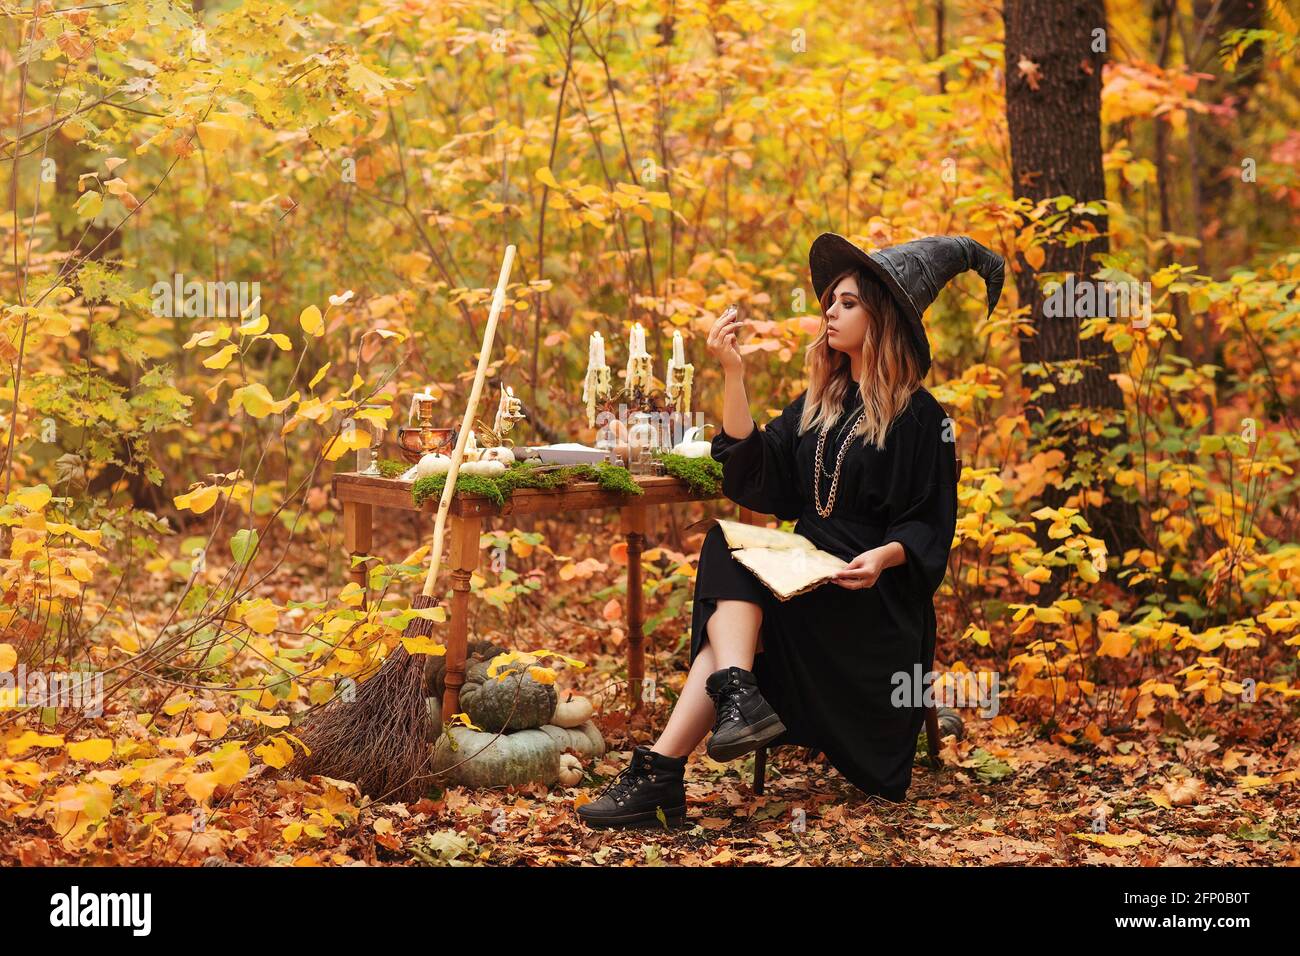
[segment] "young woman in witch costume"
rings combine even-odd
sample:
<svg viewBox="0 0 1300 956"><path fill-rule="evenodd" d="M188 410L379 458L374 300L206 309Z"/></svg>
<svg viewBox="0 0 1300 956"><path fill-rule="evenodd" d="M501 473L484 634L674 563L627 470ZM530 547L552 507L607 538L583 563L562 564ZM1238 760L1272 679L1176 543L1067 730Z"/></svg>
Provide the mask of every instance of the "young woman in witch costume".
<svg viewBox="0 0 1300 956"><path fill-rule="evenodd" d="M687 812L683 778L686 758L712 728L706 751L716 760L730 761L765 745L793 744L817 748L858 789L898 802L910 786L916 739L923 721L918 688L898 707L896 676L932 669L936 630L933 597L944 576L956 521L955 445L945 410L920 383L932 363L921 317L948 280L971 268L985 280L989 315L999 298L1004 276L1003 258L968 237L928 237L868 254L837 234L820 235L810 249L811 279L824 316L820 332L805 352L806 389L762 430L751 417L736 336L742 322L716 321L707 344L724 369L723 429L712 440L712 457L723 464L723 491L730 500L758 512L796 521L795 531L850 563L834 581L782 602L731 556L719 527L710 528L702 545L694 591L690 672L666 726L652 747L637 746L628 765L578 816L595 828L683 821Z"/></svg>

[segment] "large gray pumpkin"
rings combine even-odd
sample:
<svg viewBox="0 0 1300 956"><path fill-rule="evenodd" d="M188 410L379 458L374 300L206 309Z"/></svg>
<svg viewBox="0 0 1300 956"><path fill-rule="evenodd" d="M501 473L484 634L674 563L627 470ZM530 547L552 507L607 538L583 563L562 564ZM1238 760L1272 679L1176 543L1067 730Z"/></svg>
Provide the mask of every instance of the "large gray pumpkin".
<svg viewBox="0 0 1300 956"><path fill-rule="evenodd" d="M472 665L467 671L466 682L460 691L460 707L474 724L485 731L516 730L535 728L549 721L555 710L557 697L554 685L538 683L527 672L527 666L519 662L513 662L502 667L496 676L489 676L490 660Z"/></svg>
<svg viewBox="0 0 1300 956"><path fill-rule="evenodd" d="M477 788L538 783L550 786L558 780L560 747L551 736L537 729L526 729L507 734L483 733L455 725L434 744L433 771L439 775L434 778L436 786L458 785Z"/></svg>
<svg viewBox="0 0 1300 956"><path fill-rule="evenodd" d="M605 742L593 722L589 720L574 728L564 728L551 724L542 725L539 729L554 739L562 752L569 751L584 759L593 759L603 756L605 752Z"/></svg>

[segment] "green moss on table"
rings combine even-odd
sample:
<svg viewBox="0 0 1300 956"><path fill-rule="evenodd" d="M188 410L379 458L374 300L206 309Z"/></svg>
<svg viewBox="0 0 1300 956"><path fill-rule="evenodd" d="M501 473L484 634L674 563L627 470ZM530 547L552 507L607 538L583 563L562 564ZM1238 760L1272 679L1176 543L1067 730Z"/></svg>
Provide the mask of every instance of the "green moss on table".
<svg viewBox="0 0 1300 956"><path fill-rule="evenodd" d="M457 495L465 494L484 495L499 507L518 488L556 489L584 481L596 481L604 489L637 496L644 493L626 468L603 463L569 465L546 471L539 471L539 465L532 462L514 463L500 476L490 476L458 474L455 491ZM431 498L440 498L446 483L446 474L439 474L421 478L414 482L412 492L414 503L418 507Z"/></svg>
<svg viewBox="0 0 1300 956"><path fill-rule="evenodd" d="M666 453L658 456L664 464L667 473L686 482L693 491L704 496L715 497L721 493L722 465L711 457L688 457L672 453Z"/></svg>

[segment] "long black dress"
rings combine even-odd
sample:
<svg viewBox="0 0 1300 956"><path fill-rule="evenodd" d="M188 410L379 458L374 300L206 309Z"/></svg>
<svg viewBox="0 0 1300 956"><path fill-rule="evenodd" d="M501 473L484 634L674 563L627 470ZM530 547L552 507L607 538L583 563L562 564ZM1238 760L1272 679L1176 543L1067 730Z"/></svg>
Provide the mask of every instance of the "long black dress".
<svg viewBox="0 0 1300 956"><path fill-rule="evenodd" d="M766 426L740 441L720 430L712 441L712 457L723 464L723 493L732 501L761 513L796 520L795 531L845 560L893 540L903 544L907 563L885 569L872 588L849 589L830 582L783 602L732 556L718 525L711 528L703 541L694 590L690 660L694 660L707 639L706 625L719 599L743 599L761 604L763 651L755 657L754 671L761 692L781 717L788 731L772 743L817 747L856 788L894 801L903 800L911 781L915 744L925 715L909 693L906 706L895 706L898 673L912 679L932 668L936 629L933 597L944 577L956 522L955 450L943 407L922 387L891 426L882 451L856 437L845 456L834 509L827 519L818 515L812 500L817 429L797 435L806 391ZM827 436L818 501L824 506L830 491L830 475L848 425L862 402L856 389L851 389L843 412Z"/></svg>

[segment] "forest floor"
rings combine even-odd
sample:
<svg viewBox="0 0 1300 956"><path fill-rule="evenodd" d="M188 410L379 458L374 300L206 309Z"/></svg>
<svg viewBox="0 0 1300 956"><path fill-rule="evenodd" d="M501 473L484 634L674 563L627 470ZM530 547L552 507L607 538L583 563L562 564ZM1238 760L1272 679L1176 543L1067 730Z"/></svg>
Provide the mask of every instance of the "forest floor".
<svg viewBox="0 0 1300 956"><path fill-rule="evenodd" d="M1224 717L1221 710L1194 716L1181 707L1119 735L1035 733L1033 720L990 722L965 709L966 738L946 738L937 772L918 756L908 798L899 804L864 795L821 759L809 760L803 748L782 748L769 756L766 794L752 792L753 756L719 765L698 749L687 764L688 824L671 830L593 831L579 822L573 806L626 766L633 745L652 742L668 713L663 703L630 720L623 704L598 705L597 721L609 749L577 787L434 791L414 804L370 804L344 781L276 779L258 762L238 785L218 794L207 818L197 820L192 802L114 808L102 833L82 847L68 847L40 816L13 816L0 823L0 861L25 864L200 865L761 865L765 866L980 865L1300 865L1300 801L1294 800L1300 745L1275 706ZM625 651L617 553L586 565L587 577L559 582L547 567L548 587L497 609L475 596L470 633L522 649L552 648L587 662L589 670L561 672L562 682L599 701L601 687L618 687ZM647 645L648 666L680 684L681 633L689 626L689 579L650 588L646 613L660 618ZM283 598L300 598L344 577L336 549L328 546L283 563L265 582ZM607 533L593 524L565 543L579 555ZM412 529L397 529L391 552L419 543ZM690 538L668 560L693 561ZM951 660L958 650L940 643L940 657Z"/></svg>
<svg viewBox="0 0 1300 956"><path fill-rule="evenodd" d="M756 797L751 787L753 756L720 765L698 751L687 764L687 824L672 829L590 830L577 819L573 803L589 786L469 790L455 786L413 804L366 804L349 784L318 778L308 782L249 779L214 814L210 830L194 833L190 816L177 815L169 844L112 853L98 861L83 856L80 862L285 865L574 865L951 866L1017 865L1182 866L1300 865L1300 807L1276 786L1244 787L1220 770L1224 758L1201 742L1199 755L1170 742L1135 743L1126 754L1089 754L1048 741L995 739L976 724L967 740L946 739L941 770L933 771L919 758L908 798L899 804L864 795L820 759L807 760L803 748L783 748L769 756L766 794ZM9 846L28 862L57 862L57 844L38 836ZM629 752L611 751L589 769L607 780L627 764ZM290 834L285 829L306 818L324 825Z"/></svg>
<svg viewBox="0 0 1300 956"><path fill-rule="evenodd" d="M580 789L543 788L512 794L451 788L440 799L410 808L428 819L392 821L405 846L388 859L396 863L406 851L429 863L452 855L498 865L946 865L1006 864L1136 866L1187 865L1300 865L1300 807L1276 786L1244 789L1216 770L1222 757L1202 752L1201 773L1184 775L1186 747L1167 743L1134 744L1127 754L1089 755L1065 746L1028 739L999 740L975 728L968 740L946 740L943 767L934 772L919 758L908 798L898 804L862 794L820 759L806 760L802 748L784 748L769 756L766 793L759 797L751 790L753 757L719 765L698 750L687 766L688 821L674 830L595 831L580 824L571 806ZM626 766L629 752L615 750L594 767L605 777Z"/></svg>
<svg viewBox="0 0 1300 956"><path fill-rule="evenodd" d="M75 862L113 865L554 865L973 866L996 865L1207 866L1300 865L1300 807L1276 786L1243 789L1206 765L1203 774L1159 780L1179 757L1135 745L1127 755L1092 757L1050 742L984 739L977 727L969 740L946 740L943 769L932 771L919 759L907 800L896 804L864 795L820 760L806 761L802 749L784 748L769 756L766 794L757 797L751 788L753 756L723 765L698 752L687 763L687 824L673 829L591 830L577 820L573 801L588 788L448 789L413 804L367 804L350 784L316 777L312 782L250 778L217 806L207 827L196 831L192 815L181 813L166 818L171 840L132 845L131 832L115 826L102 851L79 852ZM39 822L26 821L0 835L0 857L29 866L73 862ZM607 779L627 764L628 751L612 751L590 768ZM1094 832L1096 820L1106 821L1106 832Z"/></svg>

